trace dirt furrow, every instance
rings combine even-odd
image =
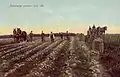
[[[10,59],[17,56],[17,55],[22,54],[29,49],[29,50],[43,43],[44,42],[38,42],[36,43],[37,42],[31,43],[30,43],[20,46],[16,48],[11,49],[5,52],[7,53],[3,54],[3,56],[1,56],[1,59],[6,60]]]
[[[31,69],[36,66],[37,62],[41,60],[42,59],[44,59],[46,53],[46,56],[47,54],[48,53],[54,49],[54,47],[55,47],[61,43],[62,41],[63,40],[58,40],[60,41],[57,41],[49,45],[46,46],[49,46],[44,49],[45,50],[40,50],[36,53],[30,57],[29,57],[24,60],[25,61],[17,64],[18,66],[19,67],[14,67],[14,69],[9,70],[9,72],[4,75],[9,76],[14,77],[10,75],[12,75],[15,74],[13,75],[18,77],[22,75],[27,74],[30,70]],[[48,52],[46,52],[46,51],[47,51]],[[25,70],[22,70],[23,69]]]
[[[41,64],[41,62],[36,66],[38,67],[36,67],[30,71],[30,73],[22,77],[31,77],[35,76],[36,77],[41,76],[39,77],[45,77],[50,75],[50,72],[49,71],[54,69],[55,62],[57,61],[60,55],[59,55],[62,51],[63,53],[64,46],[65,48],[67,43],[68,45],[68,41],[65,41],[63,42],[56,47],[46,58]],[[39,75],[36,75],[36,71],[38,74]],[[43,73],[45,75],[43,76],[42,76]],[[42,73],[42,74],[41,74],[41,73]]]

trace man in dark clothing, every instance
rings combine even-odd
[[[41,37],[42,42],[46,41],[45,40],[44,37],[45,35],[42,30]]]
[[[33,31],[31,31],[29,35],[30,39],[31,43],[33,39]]]
[[[60,33],[60,36],[62,40],[63,38],[63,33]]]
[[[68,41],[69,39],[69,35],[67,30],[66,32],[66,37]]]
[[[51,32],[50,36],[51,42],[54,42],[54,34]]]

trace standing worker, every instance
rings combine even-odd
[[[51,42],[54,42],[54,34],[51,32],[50,36]]]
[[[46,41],[45,40],[44,37],[45,35],[42,30],[41,37],[42,42]]]
[[[60,36],[62,40],[63,38],[63,33],[60,33]]]
[[[30,39],[31,43],[33,39],[33,31],[31,31],[29,35]]]
[[[66,32],[66,37],[68,41],[69,39],[69,34],[67,30]]]

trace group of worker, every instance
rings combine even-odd
[[[59,33],[60,38],[62,39],[66,38],[67,40],[71,39],[69,38],[69,34],[67,30],[65,34],[61,33]],[[53,32],[52,31],[49,35],[49,37],[52,43],[53,41],[54,43],[55,36]],[[41,35],[41,41],[44,42],[45,40],[45,36],[46,36],[44,32],[42,30],[40,37]],[[31,31],[29,35],[30,41],[34,40],[33,39],[33,31]]]
[[[103,40],[103,34],[104,36],[106,29],[107,31],[107,26],[101,27],[100,26],[96,27],[93,23],[93,25],[92,29],[89,25],[89,28],[87,32],[87,37],[86,35],[87,41],[93,42],[92,41],[97,38],[102,38]]]

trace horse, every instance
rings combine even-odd
[[[26,31],[22,31],[20,36],[22,37],[20,37],[21,41],[26,41],[27,39],[27,32]]]
[[[107,26],[103,27],[100,29],[100,31],[101,33],[105,34],[106,29],[107,31]]]
[[[14,41],[17,42],[26,41],[27,39],[27,32],[25,31],[23,31],[19,28],[16,29],[18,30],[14,29],[13,28],[13,33]]]
[[[17,33],[16,29],[13,29],[13,34],[14,42],[16,42],[16,33]]]
[[[101,36],[103,39],[104,41],[105,37],[105,31],[107,30],[107,26],[103,27],[100,29]]]
[[[22,32],[20,28],[17,28],[17,31],[16,36],[17,42],[20,42],[21,40],[21,34]]]

